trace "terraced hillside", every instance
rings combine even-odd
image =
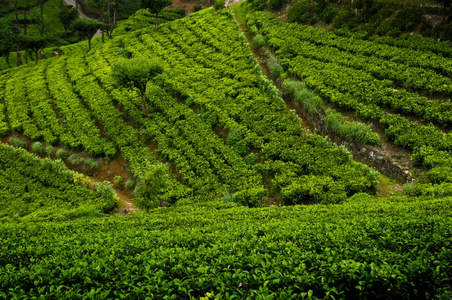
[[[450,132],[452,116],[450,98],[452,94],[451,73],[452,61],[442,44],[425,46],[421,38],[410,43],[399,43],[395,46],[393,39],[362,40],[339,36],[327,31],[301,25],[283,23],[270,13],[258,12],[250,16],[248,24],[256,34],[261,34],[266,37],[269,46],[275,53],[288,75],[302,81],[331,105],[344,111],[354,112],[355,118],[381,125],[388,141],[411,151],[412,167],[418,166],[423,169],[415,193],[420,194],[432,189],[432,184],[439,184],[435,190],[441,194],[450,193],[450,162],[452,139]]]
[[[289,203],[312,202],[338,202],[358,192],[375,192],[378,182],[378,174],[364,165],[354,162],[350,154],[319,136],[307,134],[301,127],[300,120],[293,112],[287,110],[277,89],[263,76],[232,14],[226,11],[219,13],[207,10],[183,19],[166,24],[157,33],[152,29],[137,31],[117,38],[88,52],[81,46],[69,46],[63,50],[67,55],[50,59],[35,67],[26,66],[4,73],[2,81],[4,116],[1,120],[3,134],[9,134],[8,128],[33,140],[42,140],[49,144],[62,144],[70,148],[85,150],[91,155],[113,157],[121,152],[135,177],[142,175],[145,162],[161,161],[169,164],[173,174],[161,199],[168,205],[188,197],[195,201],[210,201],[230,194],[240,203],[258,207],[264,198],[282,199]],[[149,117],[143,117],[138,90],[120,88],[116,85],[111,75],[112,65],[124,55],[156,57],[165,63],[161,86],[148,85]],[[158,145],[155,151],[149,149],[154,144]]]
[[[27,65],[0,72],[0,266],[0,298],[101,299],[451,299],[452,226],[449,163],[449,57],[417,47],[409,58],[401,48],[378,41],[347,40],[310,27],[284,24],[268,13],[248,14],[248,30],[259,37],[252,39],[265,47],[264,56],[276,54],[267,64],[277,85],[286,80],[283,94],[264,74],[231,10],[206,9],[182,19],[161,24],[157,33],[153,27],[124,33],[88,51],[85,43],[62,47],[62,56],[50,58],[35,66]],[[413,152],[413,162],[424,168],[416,183],[406,187],[411,196],[384,198],[375,196],[382,175],[367,165],[354,161],[349,150],[305,129],[305,124],[281,97],[291,88],[295,99],[312,101],[313,111],[343,122],[345,128],[371,128],[354,122],[332,110],[324,110],[323,103],[342,112],[353,111],[357,117],[380,125],[385,135],[369,131],[373,145],[391,140]],[[119,86],[111,75],[115,62],[135,56],[161,59],[165,71],[146,86],[148,115],[143,114],[140,90]],[[123,194],[150,181],[151,191],[163,207],[127,216],[109,215]],[[161,178],[148,178],[155,165],[164,169]],[[423,53],[432,58],[429,62],[418,58]],[[92,187],[101,177],[110,180]],[[392,60],[383,54],[390,48]]]

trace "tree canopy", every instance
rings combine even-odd
[[[79,13],[77,9],[76,9],[71,5],[63,5],[60,12],[59,18],[61,22],[63,25],[65,32],[66,37],[67,35],[67,30],[73,21],[74,21],[79,17]]]
[[[163,8],[172,4],[172,0],[141,0],[142,8],[146,8],[150,10],[151,13],[155,13],[156,15],[156,30],[158,30],[158,15]]]
[[[143,114],[147,116],[146,100],[145,98],[146,86],[149,81],[155,80],[156,77],[163,72],[163,63],[156,59],[150,59],[143,57],[136,57],[129,59],[121,59],[114,64],[112,76],[116,81],[119,84],[123,86],[132,86],[140,90],[142,99]]]
[[[90,20],[76,19],[78,20],[76,20],[72,22],[72,26],[73,30],[78,32],[88,39],[89,47],[90,50],[91,48],[91,39],[93,38],[97,31],[103,27],[102,23]]]

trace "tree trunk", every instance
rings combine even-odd
[[[16,50],[17,52],[17,66],[20,66],[20,51],[19,40],[17,36]]]
[[[40,0],[40,11],[41,17],[40,32],[41,37],[43,36],[44,28],[43,13],[43,1],[45,0]]]
[[[26,49],[25,54],[25,64],[28,64],[28,52]]]
[[[145,88],[144,90],[141,90],[142,106],[143,114],[144,116],[148,116],[148,113],[146,105]]]
[[[75,1],[76,5],[76,10],[79,10],[79,8],[78,5],[79,7],[78,0]]]
[[[91,38],[88,38],[89,46],[89,50],[91,50]]]
[[[105,35],[105,32],[106,31],[102,30],[102,42],[103,44],[105,40],[105,36],[104,38]]]
[[[39,48],[38,51],[35,52],[36,56],[35,64],[38,64],[38,54]]]
[[[156,13],[156,32],[158,29],[158,13]]]
[[[17,60],[17,66],[20,66],[20,54],[19,37],[19,33],[20,33],[18,21],[17,3],[17,0],[15,0],[14,5],[15,14],[16,22],[16,28],[15,32],[16,36],[16,42]]]
[[[27,35],[27,12],[24,12],[24,35]]]

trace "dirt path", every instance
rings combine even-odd
[[[75,9],[76,5],[76,1],[74,0],[64,0],[64,2],[68,5],[72,5]],[[79,15],[81,19],[92,19],[82,13],[80,6],[79,7]],[[100,36],[102,33],[99,29],[93,37],[94,38]]]

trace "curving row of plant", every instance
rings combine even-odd
[[[299,25],[288,25],[281,22],[270,14],[262,13],[255,13],[249,24],[258,24],[260,31],[273,36],[269,44],[278,48],[277,54],[282,57],[281,62],[287,69],[289,74],[303,80],[308,87],[312,89],[324,99],[344,109],[355,111],[356,115],[362,118],[381,123],[385,129],[388,138],[398,145],[409,148],[414,150],[413,161],[426,169],[424,181],[433,183],[452,182],[452,176],[448,175],[452,169],[451,153],[452,149],[452,135],[444,132],[432,124],[421,125],[400,115],[387,113],[385,107],[408,115],[421,117],[425,120],[444,125],[451,125],[451,103],[430,100],[415,93],[409,93],[404,90],[394,90],[391,86],[392,82],[384,78],[378,80],[363,70],[349,67],[335,58],[326,58],[325,53],[334,53],[340,58],[346,58],[351,56],[341,56],[340,52],[328,48],[324,54],[322,50],[326,44],[341,49],[335,42],[342,41],[338,36],[337,40],[333,34],[311,28],[299,27]],[[308,32],[315,36],[321,37],[317,43],[307,43],[304,48],[293,41],[297,39],[314,42]],[[362,43],[351,40],[350,47],[355,46],[357,50],[353,52],[360,54]],[[283,32],[291,33],[287,36],[276,36],[280,27]],[[444,188],[438,185],[439,191]],[[371,49],[370,41],[366,41]],[[301,29],[300,33],[295,29]]]
[[[78,174],[67,169],[61,160],[54,161],[48,158],[41,159],[24,150],[0,143],[0,203],[1,207],[0,214],[0,220],[7,218],[27,217],[27,219],[44,219],[76,217],[89,214],[111,211],[116,205],[117,199],[113,189],[106,182],[99,185],[96,193],[83,186],[83,177]]]
[[[284,176],[285,169],[273,167],[274,164],[286,165],[292,177],[286,177],[288,183],[295,177],[305,178],[295,202],[310,200],[315,201],[339,201],[359,191],[373,192],[377,185],[375,174],[367,167],[357,166],[349,160],[337,161],[330,156],[329,142],[313,142],[314,138],[303,135],[299,119],[291,113],[285,111],[284,103],[275,87],[261,75],[259,68],[250,52],[249,47],[234,18],[228,11],[220,13],[206,10],[190,17],[161,26],[158,34],[148,29],[128,37],[128,44],[125,49],[134,55],[159,56],[166,65],[165,71],[162,75],[165,89],[171,90],[193,110],[199,112],[201,118],[212,119],[211,125],[218,126],[227,132],[225,143],[233,149],[246,160],[252,161],[250,150],[256,151],[262,162],[262,177],[276,187],[275,191],[280,192],[283,186],[276,178]],[[302,161],[296,158],[301,144],[307,147],[313,144],[315,151],[326,160],[317,165],[315,161],[309,160],[310,167],[306,170]],[[293,157],[273,157],[258,154],[270,145],[285,145],[292,149]],[[323,193],[311,193],[303,191],[323,177],[326,182],[322,189]],[[331,170],[335,169],[355,174],[350,177],[337,175]],[[149,101],[160,110],[159,103],[169,103]],[[177,132],[171,131],[167,134],[175,137]],[[299,142],[284,143],[293,138]],[[363,184],[356,184],[354,180],[359,178]],[[117,41],[118,49],[122,42]],[[334,196],[341,190],[339,197]],[[191,134],[186,134],[188,140]]]
[[[403,48],[375,42],[371,41],[339,36],[332,32],[294,23],[286,24],[282,24],[273,14],[264,12],[257,12],[253,14],[253,21],[256,22],[259,28],[264,22],[266,25],[259,29],[262,34],[271,36],[276,33],[281,39],[287,36],[282,34],[289,30],[290,36],[302,40],[308,41],[320,46],[326,46],[333,47],[355,54],[382,58],[393,62],[405,64],[412,67],[417,67],[434,70],[440,74],[451,77],[452,75],[452,61],[447,57],[425,50],[416,50],[408,48]]]
[[[159,209],[148,215],[118,216],[62,222],[25,222],[21,224],[0,224],[0,237],[2,244],[0,255],[0,296],[7,298],[31,298],[35,297],[80,299],[87,298],[105,299],[114,298],[141,299],[148,297],[159,299],[241,299],[252,298],[275,299],[354,299],[389,299],[451,298],[452,292],[450,284],[452,246],[450,238],[452,231],[449,220],[452,216],[452,202],[450,198],[439,200],[408,198],[375,201],[373,197],[361,194],[340,205],[251,209],[229,205],[212,204],[206,207],[189,206]]]

